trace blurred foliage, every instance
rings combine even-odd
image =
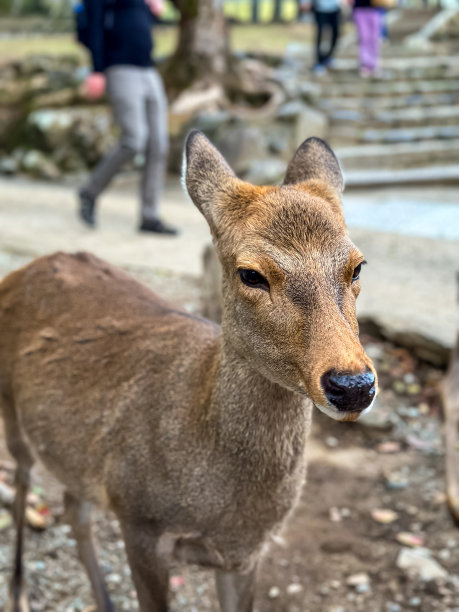
[[[225,13],[226,17],[242,22],[250,22],[252,18],[252,6],[253,2],[249,0],[225,0]],[[259,23],[265,23],[273,21],[275,0],[258,0],[258,7]],[[293,21],[297,19],[298,9],[298,4],[297,0],[282,0],[281,7],[281,12],[280,16],[283,21]]]
[[[311,24],[295,23],[290,24],[246,25],[233,25],[230,30],[231,48],[235,51],[254,51],[270,54],[279,54],[283,52],[288,44],[293,42],[307,43],[311,40],[313,33]],[[83,46],[77,43],[72,33],[52,34],[44,33],[40,36],[26,37],[0,38],[0,57],[7,59],[19,58],[35,54],[43,54],[62,55],[71,54],[80,56],[82,65],[89,63],[89,59]],[[155,30],[155,57],[168,56],[175,48],[177,37],[177,27],[164,27],[158,26]]]
[[[30,15],[35,14],[48,15],[54,17],[67,17],[71,14],[71,10],[72,5],[70,0],[0,0],[0,13],[4,15]],[[272,21],[274,13],[275,0],[225,0],[224,7],[225,14],[229,19],[241,22],[250,22],[252,17],[253,5],[253,1],[258,1],[258,11],[260,23],[264,23]],[[297,19],[298,5],[297,0],[281,0],[281,19],[284,21],[292,21]],[[172,4],[168,3],[166,10],[162,18],[166,21],[176,21],[178,17],[178,13]]]

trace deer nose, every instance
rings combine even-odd
[[[375,393],[375,376],[368,368],[366,372],[355,375],[349,374],[341,374],[334,370],[331,370],[322,375],[321,382],[327,400],[338,410],[343,412],[352,411],[361,411],[368,407],[374,399]]]

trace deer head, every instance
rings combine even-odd
[[[376,373],[359,340],[355,305],[360,289],[360,272],[364,257],[347,235],[340,198],[343,190],[343,181],[338,161],[326,143],[311,137],[300,146],[290,163],[282,186],[257,187],[238,179],[220,154],[200,131],[192,131],[186,141],[184,180],[189,195],[208,222],[222,267],[223,281],[223,309],[222,326],[225,342],[247,360],[248,364],[269,379],[290,390],[307,395],[320,410],[337,420],[355,420],[372,405],[376,391]]]

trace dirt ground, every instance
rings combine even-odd
[[[407,351],[371,337],[364,337],[364,342],[378,369],[382,388],[377,405],[364,423],[339,424],[316,412],[309,448],[309,473],[301,501],[285,532],[284,543],[273,545],[260,568],[256,602],[257,612],[401,612],[413,610],[459,612],[459,532],[448,515],[444,499],[444,461],[438,388],[441,372],[413,359]],[[27,530],[26,561],[32,612],[91,612],[93,602],[86,577],[77,560],[75,544],[67,525],[63,522],[60,486],[39,467],[34,473],[35,506],[43,511],[43,502],[50,511],[50,525],[43,531]],[[100,554],[100,560],[116,609],[130,611],[138,610],[117,523],[113,517],[97,513],[94,519]],[[193,568],[174,567],[171,575],[172,611],[208,612],[217,610],[212,574]],[[149,275],[142,278],[151,286],[195,311],[200,309],[199,286],[193,280]],[[0,608],[4,607],[11,562],[11,545],[15,536],[7,510],[0,507]],[[400,569],[400,557],[421,550],[421,566],[441,578],[420,577],[414,569]],[[0,437],[0,480],[12,485],[13,467]]]

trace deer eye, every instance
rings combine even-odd
[[[352,282],[353,282],[359,279],[360,274],[362,265],[362,263],[361,263],[354,269],[352,277]]]
[[[269,292],[269,283],[261,274],[254,270],[248,269],[239,269],[238,273],[242,282],[246,285],[252,288],[258,288]]]

